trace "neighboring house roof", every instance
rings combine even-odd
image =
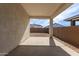
[[[53,27],[65,27],[63,25],[56,23],[55,24],[54,22]],[[49,28],[49,25],[45,27],[45,28]]]
[[[43,26],[36,24],[30,24],[30,28],[43,28]]]
[[[75,21],[79,21],[79,14],[74,16],[73,16],[69,18],[65,19],[65,21],[70,21],[74,20]]]

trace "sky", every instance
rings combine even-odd
[[[70,26],[70,22],[64,21],[64,19],[74,16],[79,14],[79,3],[76,3],[72,5],[68,8],[58,15],[53,19],[55,21],[52,23],[58,23],[65,26]],[[38,20],[40,19],[31,19],[30,24],[37,24],[41,25],[45,27],[45,26],[49,25],[49,20],[42,19]],[[79,22],[77,22],[77,25],[79,25]]]
[[[56,17],[52,20],[54,20],[54,23],[58,23],[63,25],[66,26],[70,26],[70,22],[66,21],[63,20],[65,19],[79,14],[79,3],[76,3],[72,5],[71,6],[61,13]],[[77,25],[79,25],[79,22],[77,22]]]
[[[43,26],[44,27],[48,25],[49,25],[49,19],[30,19],[30,24],[38,24]]]

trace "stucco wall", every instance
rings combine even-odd
[[[29,17],[25,10],[24,9],[20,4],[0,4],[0,55],[3,55],[9,52],[17,46],[21,40],[24,34],[24,33],[26,29],[26,38],[30,37],[29,36],[29,27],[27,26],[29,21]]]
[[[65,27],[59,28],[53,28],[53,35],[68,43],[69,43],[79,48],[79,27],[73,26],[69,27]]]

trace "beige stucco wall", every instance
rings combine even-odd
[[[0,4],[0,55],[3,55],[9,52],[17,46],[22,39],[25,31],[26,29],[26,38],[30,37],[29,36],[29,26],[27,26],[29,21],[29,17],[25,10],[23,8],[20,4]]]

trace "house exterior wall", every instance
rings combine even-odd
[[[26,29],[26,35],[27,33],[26,38],[30,37],[29,36],[29,24],[28,26],[29,21],[29,17],[25,10],[24,9],[20,4],[0,4],[0,55],[4,55],[9,52],[17,46],[20,42],[21,41],[25,31]]]

